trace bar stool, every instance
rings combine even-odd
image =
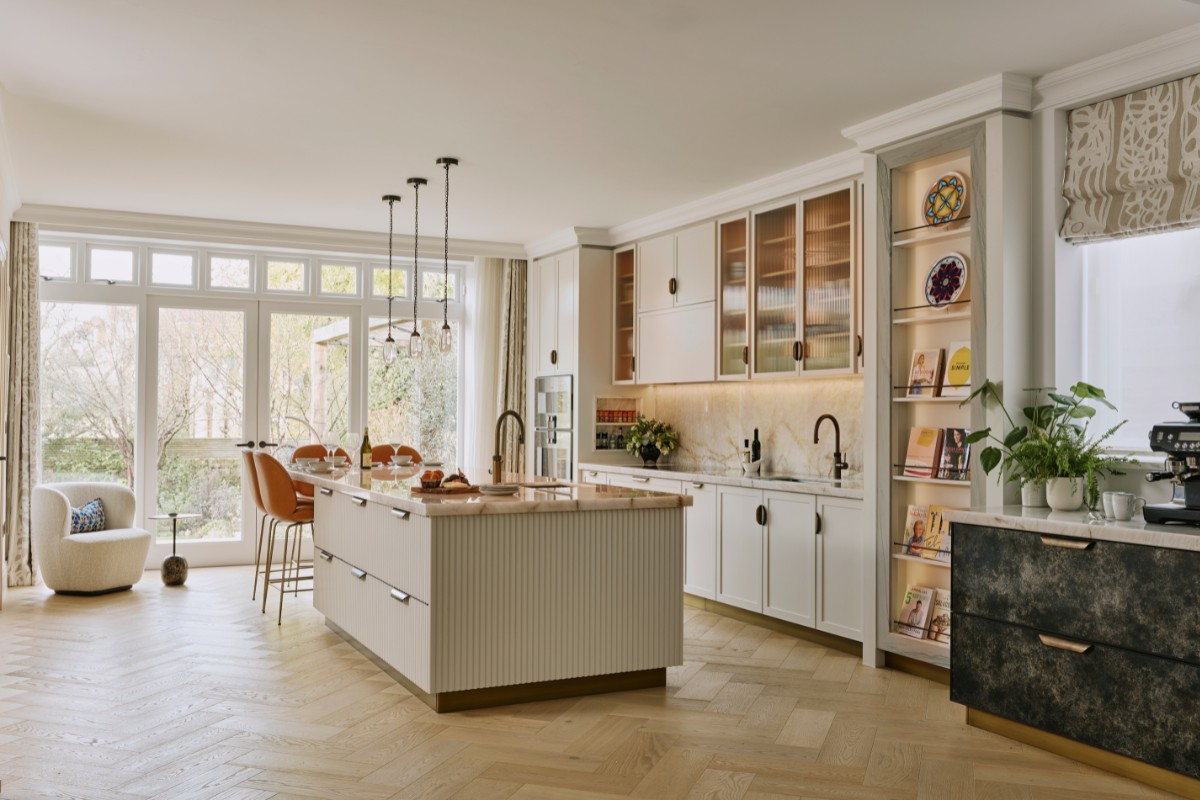
[[[396,452],[395,448],[389,444],[380,444],[372,447],[372,463],[375,464],[379,463],[386,464],[390,463],[390,459]]]
[[[296,447],[291,456],[291,462],[295,463],[299,458],[324,458],[329,454],[326,446],[322,444],[307,444]],[[297,494],[310,498],[314,497],[314,488],[312,484],[302,483],[296,485]],[[343,448],[339,447],[334,450],[334,455],[345,457],[349,462],[349,455]]]
[[[243,450],[242,455],[245,474],[243,486],[247,486],[258,512],[262,514],[256,540],[256,556],[254,577],[252,589],[252,601],[256,598],[258,579],[261,572],[262,545],[264,537],[264,532],[269,520],[273,536],[274,522],[266,510],[259,487],[253,452],[249,450]]]
[[[303,580],[312,580],[312,575],[301,576],[298,558],[288,556],[288,547],[292,531],[298,529],[296,543],[297,549],[304,525],[312,526],[314,510],[312,503],[302,503],[297,495],[296,486],[284,467],[272,456],[263,452],[255,452],[253,456],[255,463],[260,491],[266,510],[276,521],[271,536],[267,538],[266,574],[264,585],[263,614],[266,608],[268,589],[272,583],[278,584],[280,599],[277,625],[282,623],[283,598],[290,582],[296,592],[300,591],[299,582]],[[270,578],[279,523],[285,524],[280,578]],[[294,574],[288,578],[288,563],[290,559]]]
[[[397,445],[395,448],[395,455],[410,455],[414,464],[420,464],[423,460],[419,452],[413,447],[405,445]]]

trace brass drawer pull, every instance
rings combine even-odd
[[[401,602],[406,602],[410,599],[410,595],[396,588],[392,588],[389,593],[392,598]]]
[[[361,497],[351,497],[351,502],[352,502],[360,507],[365,507],[368,501],[367,498]]]
[[[351,572],[354,577],[361,580],[365,580],[367,573],[363,570],[356,567],[352,567]]]
[[[692,487],[696,489],[703,489],[705,486],[705,484],[700,482],[692,482]]]
[[[410,512],[402,509],[396,508],[391,508],[391,514],[395,517],[401,520],[408,520],[410,516]]]
[[[1079,654],[1085,654],[1093,649],[1093,645],[1081,643],[1058,637],[1045,634],[1039,634],[1040,641],[1046,646]]]
[[[631,480],[638,482],[644,483],[648,483],[651,479],[647,477],[641,477],[631,476]]]
[[[319,553],[319,557],[324,560],[330,562],[333,560],[333,556],[329,553],[320,549]]]
[[[320,493],[326,496],[330,496],[333,494],[333,490],[328,488],[322,487],[320,489]]]
[[[1091,548],[1094,544],[1094,540],[1087,540],[1043,535],[1039,537],[1044,545],[1066,549],[1077,550],[1086,550]]]

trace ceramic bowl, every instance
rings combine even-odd
[[[409,466],[412,462],[412,455],[393,455],[391,458],[392,465],[397,466]]]

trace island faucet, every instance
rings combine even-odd
[[[515,419],[519,427],[518,444],[525,444],[525,426],[522,418],[517,411],[510,409],[502,412],[498,418],[496,425],[494,454],[492,458],[492,477],[493,483],[501,483],[503,479],[503,457],[500,452],[500,438],[503,423],[506,417],[511,416]]]
[[[842,470],[848,468],[848,464],[843,461],[844,455],[841,451],[840,440],[840,427],[835,417],[831,414],[823,414],[817,419],[814,431],[814,444],[818,444],[821,424],[824,420],[828,419],[833,423],[835,434],[835,450],[833,454],[834,463],[833,466],[833,476],[835,480],[841,480],[842,474]]]

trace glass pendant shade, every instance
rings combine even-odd
[[[384,362],[389,365],[395,362],[397,355],[397,345],[389,330],[389,333],[383,344],[383,349],[382,353]]]
[[[452,336],[452,332],[448,322],[445,321],[441,329],[439,343],[440,349],[443,353],[451,351],[453,345]]]
[[[408,351],[408,355],[411,357],[417,357],[421,355],[422,349],[422,338],[419,332],[414,329],[409,338]]]

